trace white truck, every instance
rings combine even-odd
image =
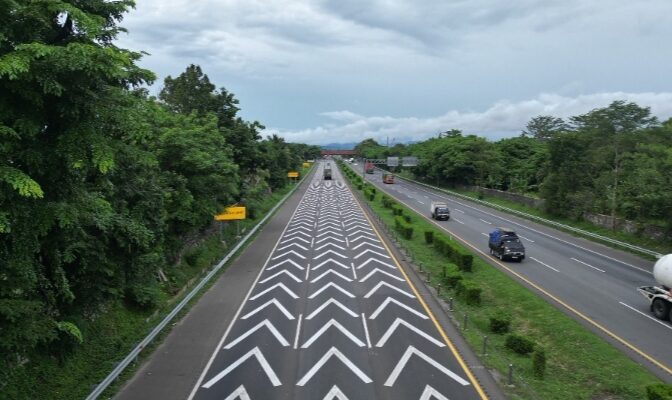
[[[672,320],[672,254],[668,254],[660,258],[655,264],[653,270],[654,278],[661,286],[647,286],[639,287],[638,291],[650,301],[651,306],[651,310],[656,317],[662,320]]]
[[[432,219],[441,220],[449,220],[450,216],[450,212],[446,203],[442,202],[430,202],[430,211]]]

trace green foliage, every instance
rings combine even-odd
[[[395,219],[395,229],[406,239],[411,239],[413,235],[413,230],[414,232],[413,226],[408,223],[403,217],[399,216],[398,215]]]
[[[462,279],[456,282],[455,285],[456,295],[464,299],[465,302],[470,305],[481,305],[481,296],[482,290],[476,283]]]
[[[533,375],[538,379],[542,379],[545,377],[546,367],[546,354],[543,348],[537,348],[534,352],[532,357],[532,361]]]
[[[653,384],[646,387],[646,392],[647,400],[672,400],[672,385],[668,384],[658,383],[660,384]]]
[[[430,230],[425,230],[427,231],[424,231],[425,242],[428,244],[432,244],[433,242],[434,235],[434,231]]]
[[[462,281],[463,277],[460,273],[448,273],[443,277],[443,281],[446,287],[449,288],[457,288],[461,281]]]
[[[514,334],[511,334],[506,337],[505,346],[516,353],[522,355],[526,355],[532,353],[534,350],[534,342],[527,338],[523,336]]]
[[[489,318],[489,323],[490,331],[494,333],[499,334],[507,333],[510,331],[511,319],[510,315],[501,315],[497,314],[499,315],[494,315]]]

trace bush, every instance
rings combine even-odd
[[[425,242],[428,244],[432,244],[434,236],[433,235],[434,232],[432,231],[426,231],[424,232]]]
[[[396,204],[393,204],[391,208],[393,212],[394,215],[398,216],[402,216],[403,214],[403,208],[400,206]]]
[[[412,221],[412,219],[410,215],[403,215],[403,216],[407,223],[411,223]]]
[[[472,305],[481,305],[481,295],[482,289],[475,284],[475,283],[462,280],[461,285],[460,296],[464,299],[467,304]]]
[[[395,230],[396,230],[406,239],[411,239],[413,234],[413,229],[412,225],[408,224],[404,218],[400,216],[396,216],[398,217],[395,217]]]
[[[534,343],[529,339],[519,335],[511,334],[506,339],[505,346],[516,353],[523,355],[526,355],[530,353],[534,350]]]
[[[503,315],[501,316],[491,316],[489,320],[490,322],[490,331],[494,333],[499,334],[508,333],[510,330],[511,318],[507,315]]]
[[[653,384],[646,387],[647,400],[672,400],[672,385],[668,384],[664,384],[660,383],[661,384]]]
[[[533,375],[539,379],[543,379],[545,375],[546,362],[546,358],[545,351],[539,347],[534,353],[532,359]]]
[[[389,196],[383,194],[381,200],[383,207],[388,208],[390,208],[394,202],[393,202]]]
[[[362,190],[363,186],[360,182],[358,185],[357,183],[357,188],[358,190]]]
[[[443,279],[444,281],[445,286],[449,288],[456,288],[460,283],[460,282],[463,278],[462,274],[456,273],[447,273]]]
[[[457,264],[460,269],[461,270],[467,272],[471,272],[473,267],[473,255],[464,253],[455,253],[457,260]]]

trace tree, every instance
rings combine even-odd
[[[567,130],[569,128],[562,118],[540,115],[531,119],[526,126],[526,130],[521,131],[523,136],[530,136],[538,140],[544,141],[552,138],[559,133]]]

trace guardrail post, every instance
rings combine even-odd
[[[451,296],[448,301],[448,307],[449,311],[453,311],[453,299]]]
[[[463,330],[467,331],[468,319],[468,314],[466,313],[464,314],[463,325]]]
[[[514,367],[513,364],[509,364],[508,369],[508,385],[511,386],[513,385],[513,371]]]
[[[427,283],[431,283],[431,272],[428,271],[427,273],[427,277],[426,281]]]
[[[483,339],[483,349],[482,353],[484,357],[485,356],[487,355],[487,349],[488,337],[486,334]]]

